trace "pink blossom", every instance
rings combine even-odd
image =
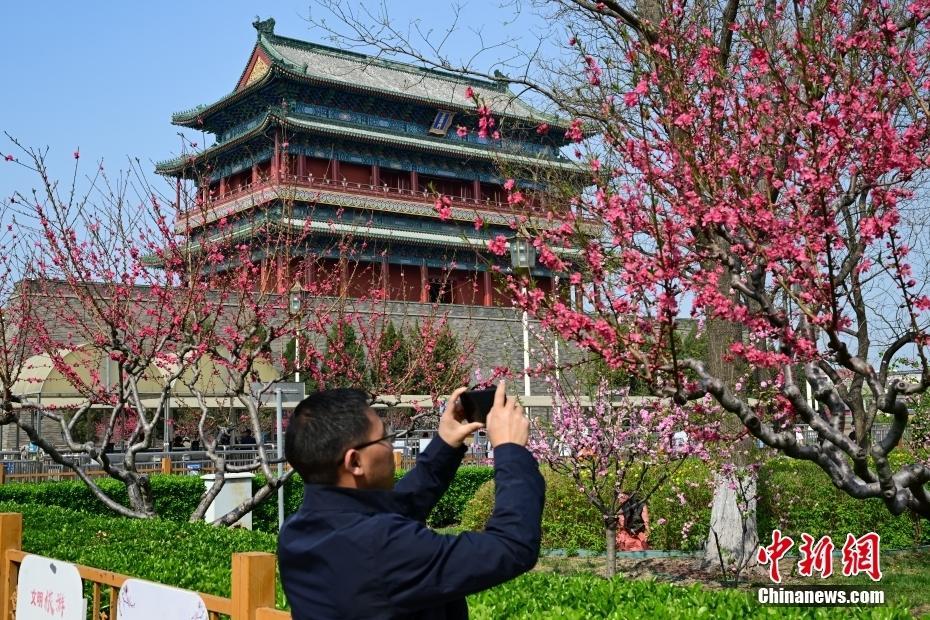
[[[496,255],[501,256],[506,254],[508,249],[508,243],[506,238],[502,235],[496,235],[493,239],[488,242],[488,248],[490,252]]]
[[[465,87],[464,96],[467,99],[473,99],[475,96],[474,89],[470,86]]]
[[[576,119],[571,122],[570,128],[566,132],[565,137],[569,139],[574,142],[580,142],[584,136],[582,130],[582,123],[581,119]]]
[[[458,125],[456,130],[456,134],[461,138],[465,138],[468,134],[469,132],[466,126]]]
[[[444,221],[450,219],[452,216],[451,197],[447,196],[439,196],[434,203],[434,207],[438,214],[440,219]]]

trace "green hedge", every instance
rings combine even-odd
[[[760,469],[758,486],[760,497],[757,515],[760,537],[765,539],[773,529],[777,529],[799,541],[802,531],[817,537],[829,535],[837,546],[842,546],[848,532],[858,535],[873,531],[880,534],[883,548],[901,548],[930,543],[930,523],[907,513],[897,516],[892,515],[880,499],[857,500],[832,485],[823,470],[813,463],[778,457],[768,462]],[[909,460],[908,454],[892,453],[891,466],[895,469]]]
[[[179,523],[160,519],[136,520],[101,516],[60,508],[0,502],[0,512],[21,512],[24,516],[23,549],[29,552],[122,573],[175,586],[221,596],[230,595],[230,553],[246,551],[274,552],[277,538],[272,534],[235,529],[217,528],[201,523]],[[696,585],[685,588],[649,581],[630,581],[619,578],[608,581],[589,574],[560,575],[549,573],[531,573],[492,589],[469,597],[471,617],[479,619],[514,618],[518,619],[669,618],[738,618],[764,616],[791,618],[847,617],[902,618],[910,617],[902,607],[885,606],[856,613],[851,609],[760,607],[752,601],[753,592],[708,590]],[[278,584],[278,607],[286,606]]]
[[[550,469],[543,467],[541,471],[546,483],[546,497],[543,514],[542,534],[542,547],[547,548],[590,549],[603,549],[605,545],[601,520],[597,512],[578,490],[569,478],[555,474]],[[466,507],[462,515],[461,526],[466,529],[475,530],[483,530],[492,513],[494,502],[494,481],[490,480],[481,486]]]
[[[702,618],[706,619],[777,618],[869,618],[894,619],[912,617],[906,608],[899,605],[867,608],[812,608],[761,606],[754,601],[755,590],[708,590],[696,585],[684,587],[650,581],[632,581],[616,578],[609,581],[589,574],[560,575],[549,573],[530,573],[490,590],[469,597],[470,617],[478,619],[569,620],[648,618],[652,620]]]
[[[63,481],[36,483],[11,483],[0,486],[0,500],[42,506],[56,506],[102,516],[116,516],[104,504],[95,498],[85,484],[79,481]],[[199,476],[159,475],[150,476],[155,499],[156,511],[160,518],[185,523],[197,505],[205,488]],[[443,527],[459,522],[464,507],[477,489],[486,481],[493,478],[493,467],[464,466],[459,469],[450,487],[431,513],[427,523],[434,527]],[[272,532],[277,531],[277,497],[275,493],[253,511],[253,527],[258,530]],[[296,473],[285,485],[285,512],[290,515],[299,508],[303,498],[303,482]],[[124,484],[112,479],[99,479],[97,484],[111,497],[124,505],[129,504]],[[256,489],[265,483],[264,475],[256,475],[252,487]],[[398,471],[395,476],[398,480],[405,472]]]
[[[0,502],[5,501],[44,506],[56,506],[104,516],[115,516],[101,501],[97,500],[83,482],[72,480],[71,481],[32,483],[8,483],[0,486]],[[204,490],[203,481],[197,476],[159,475],[150,476],[150,481],[155,497],[155,510],[162,518],[178,521],[187,521],[191,513],[197,505]],[[106,478],[96,480],[100,488],[116,501],[124,505],[128,505],[128,498],[124,485],[117,480]]]
[[[701,461],[694,459],[685,462],[669,481],[654,494],[648,505],[650,516],[650,547],[660,549],[696,549],[701,547],[708,532],[712,494],[708,482],[710,475],[708,468]],[[602,517],[575,485],[572,479],[543,467],[541,471],[546,482],[546,497],[542,526],[544,548],[581,549],[604,551],[606,546]],[[462,515],[461,527],[477,530],[484,529],[493,509],[494,489],[493,481],[482,486],[469,503]],[[689,520],[692,524],[686,537],[682,537],[682,528]],[[686,502],[683,507],[678,497],[679,491]]]
[[[276,552],[276,535],[237,528],[220,528],[201,523],[181,523],[160,519],[143,520],[101,516],[61,508],[0,502],[0,512],[22,512],[24,521],[23,534],[23,549],[30,552],[220,596],[230,596],[231,553],[247,551]]]

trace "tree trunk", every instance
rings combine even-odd
[[[607,552],[606,557],[606,577],[609,579],[616,575],[617,559],[616,541],[617,531],[617,523],[616,519],[606,519],[605,531]]]
[[[132,481],[126,485],[127,494],[130,506],[133,510],[143,514],[148,517],[152,517],[156,516],[154,508],[154,500],[150,484],[147,479],[137,476]]]
[[[740,488],[740,482],[718,474],[715,480],[715,488],[708,539],[705,548],[704,561],[705,565],[720,565],[722,555],[725,570],[737,566],[748,566],[756,561],[756,554],[759,543],[756,519],[756,482],[754,478],[744,480]],[[741,492],[745,494],[746,505],[744,510],[740,510],[739,501]]]

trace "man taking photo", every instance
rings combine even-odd
[[[285,446],[286,459],[305,481],[303,506],[285,522],[279,536],[278,554],[282,582],[294,619],[468,618],[465,596],[496,586],[533,568],[538,558],[545,487],[536,462],[526,448],[530,424],[516,400],[506,399],[503,382],[499,383],[486,425],[495,460],[495,508],[484,532],[441,535],[425,526],[425,519],[450,484],[465,453],[464,439],[485,425],[464,422],[459,399],[465,388],[453,392],[440,419],[438,434],[417,459],[416,466],[395,485],[392,441],[396,435],[385,433],[383,421],[374,413],[364,392],[352,389],[326,390],[310,395],[296,407],[288,424]]]

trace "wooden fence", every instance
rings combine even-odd
[[[266,552],[232,553],[231,598],[226,598],[199,592],[207,608],[210,620],[225,618],[232,620],[290,620],[290,613],[275,609],[276,556]],[[22,551],[22,515],[17,513],[0,513],[0,620],[15,620],[16,593],[19,565],[28,554]],[[80,576],[85,586],[91,585],[91,598],[89,605],[92,620],[117,620],[117,598],[119,589],[130,576],[76,564]]]

